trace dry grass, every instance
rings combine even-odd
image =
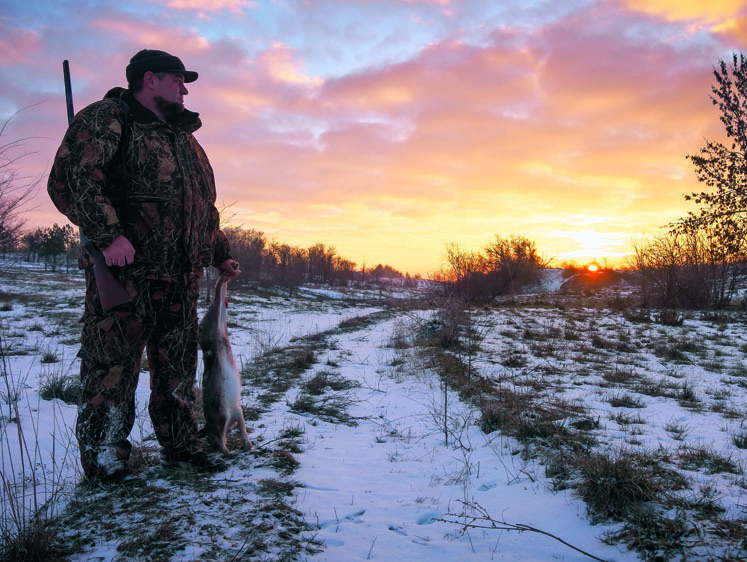
[[[716,319],[718,334],[698,339],[697,334],[685,333],[689,319],[678,314],[673,321],[634,308],[625,298],[614,301],[614,313],[603,299],[591,297],[538,298],[526,303],[516,296],[504,312],[510,321],[492,328],[480,323],[478,314],[462,315],[456,310],[417,325],[399,323],[388,343],[402,359],[410,351],[418,364],[434,372],[445,389],[453,389],[479,413],[478,423],[485,433],[499,432],[515,441],[520,456],[543,464],[556,489],[569,488],[585,501],[590,519],[619,521],[619,530],[605,535],[606,542],[624,543],[647,559],[699,559],[694,547],[714,541],[731,545],[734,560],[747,553],[747,513],[726,515],[714,487],[693,484],[692,476],[728,476],[736,487],[746,488],[741,458],[723,455],[707,447],[687,445],[686,440],[694,428],[673,419],[661,428],[676,442],[672,449],[612,448],[599,440],[604,424],[618,423],[628,442],[647,429],[647,397],[675,401],[684,408],[701,410],[730,421],[745,419],[744,406],[734,405],[728,393],[747,384],[746,368],[724,367],[722,387],[703,392],[689,382],[684,368],[716,364],[729,358],[728,345],[738,350],[739,340],[721,333],[735,321],[725,312]],[[147,443],[135,447],[138,469],[154,484],[101,494],[100,490],[81,487],[64,515],[57,520],[27,518],[28,525],[3,539],[3,560],[50,559],[84,551],[92,541],[111,541],[123,558],[162,559],[183,555],[190,546],[179,530],[188,524],[204,541],[201,557],[249,559],[299,559],[318,550],[311,527],[289,500],[297,484],[288,478],[298,467],[304,436],[299,426],[285,429],[278,439],[230,461],[246,471],[259,466],[275,470],[276,477],[259,479],[255,490],[239,490],[233,483],[205,479],[186,472],[164,474],[155,463],[155,448]],[[352,384],[335,372],[332,363],[319,368],[331,334],[362,329],[391,316],[383,313],[355,318],[330,331],[296,339],[284,348],[274,347],[242,367],[242,378],[255,391],[253,405],[244,407],[246,420],[260,420],[264,409],[291,396],[291,409],[337,423],[355,422],[348,413]],[[218,530],[211,526],[210,503],[227,496],[225,524],[237,530],[230,548],[210,542]],[[608,403],[610,410],[592,410],[562,396],[576,386]],[[635,354],[652,351],[668,372],[655,378]],[[51,377],[47,385],[50,397],[73,394],[70,381],[59,375]],[[747,448],[747,432],[742,425],[729,421],[729,439],[739,451]],[[17,402],[19,389],[9,385],[3,392],[3,403]],[[36,335],[50,332],[50,327],[36,321],[26,327]],[[7,352],[44,353],[20,346]],[[479,344],[482,337],[493,339],[493,348]],[[17,416],[5,408],[0,416],[7,420]],[[500,374],[487,376],[488,365]],[[485,349],[501,350],[489,358]],[[74,329],[62,326],[60,334]]]
[[[688,411],[711,410],[726,419],[743,419],[745,411],[734,406],[727,387],[747,379],[744,368],[726,369],[722,364],[732,356],[739,340],[724,333],[731,315],[721,314],[716,334],[704,337],[687,327],[688,315],[656,314],[624,307],[613,314],[602,306],[590,311],[588,302],[581,306],[554,303],[539,323],[513,298],[507,322],[497,328],[491,345],[501,353],[492,361],[504,369],[487,377],[473,369],[467,378],[452,334],[460,332],[453,326],[446,330],[444,321],[432,322],[419,330],[422,355],[438,375],[480,410],[479,425],[485,433],[497,432],[516,440],[523,457],[541,461],[555,489],[572,488],[585,502],[591,521],[619,521],[623,527],[604,538],[611,543],[623,542],[647,559],[700,556],[717,542],[740,560],[747,552],[747,514],[742,510],[742,518],[727,518],[713,487],[701,486],[694,492],[688,473],[732,474],[744,488],[743,466],[732,457],[725,457],[706,447],[684,445],[693,430],[681,421],[664,422],[661,429],[682,445],[677,451],[640,449],[650,421],[637,412],[647,407],[647,397],[674,401]],[[628,447],[616,452],[598,444],[599,415],[559,398],[566,389],[568,376],[557,376],[573,360],[576,382],[595,390],[609,405],[608,419],[628,432]],[[682,373],[682,366],[695,366],[712,371],[728,373],[721,388],[710,388],[707,396],[698,395],[696,388]],[[650,351],[666,365],[666,376],[650,374],[636,353]],[[747,447],[747,433],[740,428],[729,433],[738,450]],[[482,365],[491,364],[490,356],[477,354]],[[696,529],[690,522],[693,518],[705,522]],[[610,322],[608,316],[616,314],[621,320]]]

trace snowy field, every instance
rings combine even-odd
[[[642,555],[601,539],[622,526],[619,522],[591,523],[587,507],[570,486],[562,490],[547,473],[545,460],[500,431],[482,432],[478,407],[445,390],[415,337],[436,313],[402,306],[404,293],[375,290],[364,294],[306,288],[291,298],[229,292],[229,331],[236,360],[243,375],[245,416],[257,450],[234,455],[225,474],[181,480],[152,463],[154,445],[146,410],[148,394],[147,372],[142,373],[138,390],[138,418],[132,439],[146,459],[140,470],[148,483],[141,491],[98,490],[82,485],[72,430],[76,409],[60,400],[43,400],[39,392],[47,381],[75,377],[83,281],[76,273],[58,274],[7,264],[0,278],[0,331],[3,354],[3,379],[0,383],[0,439],[3,480],[2,526],[8,530],[48,500],[62,523],[57,535],[62,560],[428,560],[638,560]],[[745,465],[747,374],[744,313],[714,316],[687,313],[681,326],[666,326],[607,307],[604,299],[549,295],[477,311],[471,319],[481,342],[469,359],[474,374],[513,392],[532,392],[536,404],[564,404],[588,422],[595,452],[614,455],[622,451],[663,460],[687,485],[675,493],[687,499],[688,535],[676,559],[743,559],[747,552],[744,534],[724,532],[728,525],[744,526],[747,519]],[[464,525],[478,509],[504,529],[485,529]],[[709,500],[714,517],[695,521],[692,506]],[[302,350],[310,357],[304,366],[281,362]],[[300,408],[309,397],[337,410]],[[313,395],[309,382],[322,379],[330,385]],[[268,489],[287,483],[282,499]],[[699,463],[692,460],[694,450],[708,457]],[[102,515],[94,506],[113,505]]]

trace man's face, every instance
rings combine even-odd
[[[174,73],[165,73],[162,79],[154,76],[155,87],[153,92],[155,102],[157,106],[167,120],[173,118],[184,110],[184,104],[183,97],[188,94],[188,90],[184,84],[184,78],[182,74]]]
[[[166,72],[161,80],[155,75],[155,86],[154,97],[161,97],[167,102],[174,102],[183,105],[183,97],[189,93],[184,83],[184,78],[182,74]]]

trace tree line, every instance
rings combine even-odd
[[[380,264],[372,268],[362,267],[358,270],[356,263],[338,254],[333,246],[317,243],[307,247],[296,246],[268,239],[264,234],[252,228],[228,227],[223,230],[231,242],[233,256],[238,261],[243,273],[236,283],[252,283],[266,285],[278,284],[291,288],[307,282],[332,284],[358,280],[375,281],[386,279],[401,278],[404,284],[415,284],[420,275],[411,277],[388,265]],[[30,178],[19,175],[19,161],[30,154],[25,148],[26,137],[6,142],[8,127],[14,116],[5,121],[0,121],[0,257],[7,258],[9,253],[20,253],[27,262],[42,262],[50,269],[77,267],[80,245],[78,231],[71,224],[49,226],[26,230],[23,215],[25,206],[29,203],[43,178]]]
[[[237,279],[236,284],[254,284],[262,286],[279,285],[292,289],[304,283],[338,284],[353,281],[379,281],[401,278],[403,285],[414,285],[421,276],[417,275],[413,277],[390,266],[380,264],[372,268],[357,269],[356,263],[339,255],[333,246],[317,243],[307,247],[293,246],[289,244],[268,239],[263,233],[252,228],[228,227],[223,230],[230,242],[234,259],[239,262],[243,274]],[[55,223],[49,227],[41,227],[28,232],[19,227],[0,240],[0,251],[5,258],[9,252],[20,253],[27,262],[43,262],[52,272],[63,266],[67,269],[77,266],[77,260],[80,250],[79,232],[70,224],[60,225]]]
[[[372,268],[358,267],[356,263],[338,254],[334,247],[319,242],[306,247],[292,245],[272,239],[268,239],[264,233],[253,228],[229,227],[223,229],[230,242],[234,259],[239,262],[243,274],[236,280],[240,283],[262,285],[279,285],[291,290],[304,283],[342,284],[354,281],[380,281],[384,279],[401,279],[404,285],[414,286],[421,275],[410,276],[388,265],[380,264]]]

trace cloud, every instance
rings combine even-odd
[[[244,8],[253,8],[261,5],[257,2],[248,0],[171,0],[166,3],[167,8],[189,11],[196,11],[201,13],[208,12],[218,12],[226,10],[234,14],[242,13]]]
[[[26,131],[49,140],[36,144],[47,166],[65,127],[59,60],[49,56],[64,43],[73,65],[77,108],[101,97],[108,87],[121,83],[129,56],[142,47],[167,48],[200,73],[200,79],[189,87],[187,106],[200,112],[205,126],[196,134],[211,158],[218,183],[219,200],[231,206],[231,220],[293,244],[328,243],[353,261],[387,262],[404,271],[434,271],[446,241],[478,249],[495,233],[527,235],[553,257],[598,251],[597,258],[625,254],[634,235],[650,231],[684,214],[683,194],[698,187],[685,156],[721,132],[717,113],[710,103],[711,68],[734,35],[693,33],[692,19],[678,19],[652,4],[599,2],[551,15],[513,11],[511,23],[498,13],[482,23],[478,37],[469,33],[463,3],[455,16],[438,16],[439,8],[457,9],[457,3],[420,2],[439,21],[408,19],[417,5],[399,1],[344,3],[331,21],[323,21],[334,2],[283,4],[290,26],[252,34],[259,21],[240,20],[246,34],[218,33],[185,8],[158,17],[113,8],[97,14],[75,37],[54,26],[36,29],[5,25],[3,37],[12,37],[17,51],[0,65],[5,80],[0,102],[41,101],[43,106],[18,120]],[[372,48],[364,23],[385,12],[377,24],[401,41],[409,28],[430,31],[385,60],[364,58]],[[345,50],[362,59],[338,72],[321,72]],[[214,21],[237,26],[224,3],[224,9],[210,12]],[[31,52],[42,79],[32,79],[25,53]],[[327,33],[341,43],[303,42]],[[41,199],[45,220],[55,216]],[[400,22],[387,27],[391,15]]]
[[[291,202],[283,202],[288,224],[309,221],[302,216],[315,201],[335,201],[341,222],[361,223],[351,209],[374,211],[384,229],[392,228],[397,216],[419,217],[424,223],[441,225],[441,231],[468,238],[491,232],[488,226],[475,234],[475,219],[488,216],[493,229],[526,227],[529,232],[549,223],[561,224],[569,209],[602,225],[621,213],[640,213],[639,226],[651,228],[666,223],[670,217],[652,210],[663,203],[677,212],[687,174],[685,154],[694,151],[716,116],[709,110],[709,74],[685,61],[708,58],[699,47],[677,52],[665,43],[645,44],[609,31],[619,13],[596,13],[606,31],[589,32],[588,21],[577,15],[537,30],[520,49],[508,49],[498,33],[490,46],[476,47],[452,41],[434,44],[410,61],[325,82],[307,108],[322,120],[331,106],[336,111],[319,137],[321,149],[297,150],[281,143],[263,154],[267,162],[293,162],[289,170],[276,171],[280,185],[295,185]],[[395,122],[408,124],[392,135]],[[444,222],[456,222],[455,228],[444,228]],[[620,233],[607,236],[619,241]]]
[[[274,43],[257,58],[258,65],[262,67],[264,72],[269,76],[279,81],[300,85],[317,85],[321,83],[321,79],[307,76],[304,72],[302,66],[292,50],[280,42]]]
[[[40,36],[35,31],[31,30],[9,27],[0,20],[0,65],[12,65],[29,64],[34,60],[34,56],[38,53],[41,46]]]
[[[664,17],[671,20],[699,21],[712,24],[725,22],[731,20],[736,14],[743,13],[747,5],[743,0],[711,0],[704,2],[697,0],[622,0],[622,4],[629,9]]]

